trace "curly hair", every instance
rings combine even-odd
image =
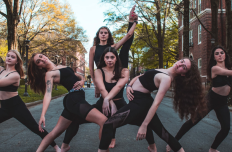
[[[216,65],[217,63],[215,59],[214,58],[214,52],[218,49],[222,49],[225,53],[225,67],[230,70],[231,70],[232,66],[231,63],[230,58],[227,52],[223,47],[218,45],[219,46],[214,47],[211,52],[210,58],[207,68],[207,75],[210,81],[212,79],[211,76],[211,71],[212,67]]]
[[[184,118],[188,120],[190,116],[191,120],[192,119],[193,123],[199,114],[202,118],[207,110],[206,102],[204,99],[202,84],[200,75],[197,64],[192,59],[186,58],[189,59],[191,63],[191,67],[189,71],[183,76],[179,75],[175,77],[173,81],[174,83],[174,103],[173,101],[175,112],[176,110],[179,114],[180,118],[183,120]]]
[[[108,27],[104,26],[100,27],[96,34],[96,37],[95,35],[93,46],[95,46],[99,44],[100,43],[99,34],[100,30],[102,29],[106,29],[108,32],[109,36],[107,41],[107,45],[109,45],[110,46],[114,44],[114,40],[110,31]]]
[[[29,61],[28,72],[28,83],[30,84],[30,88],[36,93],[40,93],[45,94],[46,87],[45,78],[45,77],[47,70],[42,68],[41,69],[34,63],[34,59],[35,55],[36,55],[39,53],[35,53],[35,54],[34,53]]]
[[[121,62],[116,49],[113,47],[107,47],[104,51],[102,55],[101,56],[97,69],[100,69],[106,66],[106,64],[104,60],[104,58],[106,54],[106,53],[111,52],[116,56],[116,60],[117,60],[115,64],[115,67],[113,73],[114,73],[114,77],[110,80],[114,80],[118,81],[121,77],[122,78],[121,74],[122,70],[122,67]]]

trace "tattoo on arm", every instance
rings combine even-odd
[[[51,87],[52,89],[51,85],[51,81],[49,80],[48,79],[46,83],[47,87],[47,92],[50,93],[51,91]]]

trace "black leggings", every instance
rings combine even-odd
[[[76,119],[84,121],[89,112],[94,108],[94,107],[89,104],[85,99],[85,93],[82,89],[81,91],[75,91],[68,94],[64,97],[63,101],[64,109],[61,115],[62,116],[67,119],[71,121],[74,121]]]
[[[102,135],[101,140],[99,147],[99,149],[103,150],[107,150],[113,136],[113,131],[114,129],[127,124],[132,124],[132,125],[136,124],[141,125],[145,118],[153,102],[153,99],[149,93],[145,94],[137,91],[134,91],[133,96],[134,94],[134,99],[127,105],[118,110],[114,115],[107,120],[103,127]],[[171,148],[175,151],[177,151],[181,149],[181,145],[179,143],[164,127],[159,119],[157,114],[155,114],[148,126],[150,128],[161,138],[169,144]]]
[[[89,122],[82,119],[80,120],[74,120],[70,125],[66,131],[65,136],[63,142],[63,143],[68,144],[70,143],[73,137],[77,134],[79,127],[79,125],[86,123],[90,123]],[[152,130],[149,128],[148,127],[146,139],[148,143],[149,144],[153,144],[155,143]],[[114,102],[118,110],[124,106],[128,104],[126,102],[123,97],[122,99],[115,101]],[[92,106],[97,109],[101,112],[102,112],[102,110],[103,98],[100,98],[97,102],[97,103]],[[116,127],[114,130],[113,128],[113,137],[111,138],[115,138],[116,131]],[[134,125],[138,125],[138,126],[141,124],[132,124]],[[110,118],[110,115],[107,117]]]
[[[6,100],[1,100],[0,117],[0,123],[1,123],[13,117],[15,118],[29,129],[33,132],[38,135],[43,139],[48,133],[45,129],[44,132],[40,132],[39,129],[39,127],[35,120],[27,108],[24,103],[18,95]],[[51,144],[52,147],[56,146],[56,143],[53,141]]]
[[[134,34],[130,37],[131,38],[127,40],[123,45],[120,51],[119,57],[121,61],[122,67],[124,68],[128,68],[129,52],[131,46],[134,38]],[[129,31],[133,24],[134,23],[129,22],[128,30],[127,32]]]
[[[207,96],[208,98],[207,107],[208,105],[208,111],[205,116],[212,110],[215,110],[219,123],[220,121],[221,129],[216,136],[214,141],[212,145],[211,144],[211,148],[216,149],[226,137],[228,135],[230,128],[230,113],[227,104],[227,96],[222,96],[210,90]],[[204,118],[201,117],[199,115],[194,123],[193,124],[192,120],[189,120],[184,123],[181,128],[177,134],[175,138],[178,140],[180,140],[185,133],[186,133],[194,126],[200,121]]]

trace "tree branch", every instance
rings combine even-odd
[[[6,18],[7,18],[7,15],[4,13],[0,11],[0,14]]]
[[[211,34],[212,37],[214,37],[212,33],[206,28],[197,15],[194,9],[191,9],[198,20],[202,26],[207,32]]]

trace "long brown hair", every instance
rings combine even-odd
[[[23,63],[20,53],[16,50],[10,50],[7,52],[12,52],[16,54],[17,58],[17,64],[15,66],[16,71],[19,73],[21,79],[22,78],[24,77],[23,64]],[[6,69],[6,65],[5,63],[5,67]]]
[[[174,78],[174,109],[178,112],[181,119],[189,119],[190,116],[193,122],[194,122],[197,115],[204,116],[205,113],[207,109],[206,106],[206,102],[204,99],[202,84],[200,74],[196,62],[191,59],[187,58],[188,59],[189,59],[191,63],[191,67],[189,71],[183,76],[179,75]]]
[[[34,59],[35,55],[36,55],[39,53],[35,53],[35,54],[34,53],[29,61],[28,72],[28,80],[29,78],[28,83],[30,84],[30,88],[36,93],[40,93],[45,94],[46,86],[45,79],[45,75],[47,71],[46,69],[41,68],[41,69],[34,63]]]
[[[104,58],[106,54],[106,53],[111,52],[116,56],[116,62],[115,64],[113,74],[114,72],[114,77],[110,80],[114,80],[118,81],[121,77],[122,78],[121,74],[122,70],[122,67],[121,62],[116,49],[113,47],[107,47],[104,51],[102,55],[101,56],[99,63],[97,67],[97,69],[102,69],[100,68],[106,67],[106,62],[105,64]]]
[[[95,39],[94,37],[94,42],[93,46],[95,46],[99,44],[100,43],[99,34],[100,30],[102,29],[106,29],[108,32],[109,36],[107,40],[107,45],[111,45],[110,46],[114,44],[114,40],[110,31],[108,28],[109,27],[103,26],[101,27],[100,27],[96,34]]]

